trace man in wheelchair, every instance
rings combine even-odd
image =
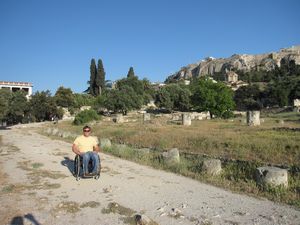
[[[91,132],[91,128],[88,126],[84,126],[83,129],[83,135],[78,136],[74,141],[72,147],[72,151],[77,155],[81,157],[82,157],[83,167],[83,173],[84,175],[91,174],[96,174],[99,170],[100,162],[98,154],[100,152],[99,141],[98,143],[98,138],[93,136],[90,136]],[[90,172],[89,170],[89,163],[91,159],[92,161],[92,167]]]

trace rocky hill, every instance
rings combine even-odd
[[[168,82],[174,80],[184,80],[205,75],[212,75],[216,73],[225,73],[231,70],[240,70],[245,72],[253,70],[266,70],[268,71],[274,69],[276,65],[280,67],[281,60],[285,59],[289,61],[294,60],[296,64],[300,64],[300,45],[296,46],[293,46],[289,48],[284,48],[279,50],[279,52],[274,52],[262,54],[253,55],[243,54],[235,54],[228,58],[217,58],[209,57],[204,59],[199,62],[182,67],[179,71],[174,74],[170,75],[165,81]]]

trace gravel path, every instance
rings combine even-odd
[[[140,165],[101,153],[102,167],[102,172],[99,180],[91,179],[83,179],[76,181],[72,174],[74,156],[70,144],[62,141],[53,140],[35,133],[33,128],[38,124],[15,126],[9,129],[0,129],[0,134],[3,143],[0,147],[0,212],[1,224],[64,224],[99,224],[103,225],[126,224],[134,224],[134,216],[139,215],[150,224],[170,225],[174,224],[194,225],[223,224],[259,224],[263,225],[276,224],[287,224],[300,225],[300,211],[288,206],[229,192],[188,178]]]

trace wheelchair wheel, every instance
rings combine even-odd
[[[80,178],[80,173],[82,165],[81,160],[79,155],[77,155],[75,156],[74,165],[74,175],[76,178],[76,180],[79,180]]]
[[[99,153],[98,155],[98,159],[99,165],[96,176],[94,177],[97,181],[100,177],[101,169],[101,163]]]

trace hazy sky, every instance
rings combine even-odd
[[[131,65],[140,79],[146,78],[152,81],[164,81],[168,75],[177,71],[183,66],[196,62],[208,56],[218,57],[229,57],[234,54],[256,54],[277,51],[281,48],[300,44],[300,0],[294,0],[156,0],[18,0],[0,0],[0,81],[16,81],[33,82],[33,92],[39,91],[50,90],[53,95],[59,86],[70,88],[75,92],[81,92],[86,89],[90,74],[89,68],[91,59],[102,59],[107,80],[115,80],[125,77]]]

